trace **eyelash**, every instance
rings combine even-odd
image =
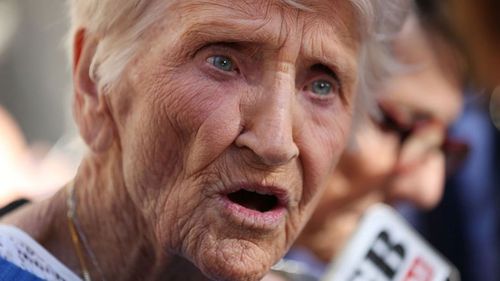
[[[236,56],[232,54],[232,50],[225,50],[225,48],[210,48],[202,57],[203,61],[203,65],[204,65],[208,72],[214,79],[223,81],[224,80],[232,79],[241,74],[240,62],[235,58]],[[216,67],[216,66],[209,62],[210,58],[219,56],[229,58],[233,66],[233,71],[225,71],[221,69]]]
[[[339,80],[332,77],[328,75],[318,75],[313,78],[306,80],[305,86],[303,87],[303,91],[307,92],[307,96],[312,100],[317,103],[321,105],[328,105],[335,101],[337,98],[341,98],[343,101],[345,100],[343,95],[342,86]],[[316,94],[312,92],[313,83],[318,81],[324,81],[330,83],[332,87],[330,94],[323,96]]]
[[[224,73],[228,74],[232,72],[235,73],[239,73],[240,71],[238,65],[232,57],[226,55],[218,54],[214,54],[216,55],[212,55],[206,58],[205,61],[213,68]],[[214,65],[216,57],[218,57],[225,58],[229,60],[233,68],[231,71],[225,71],[219,68]],[[212,62],[209,61],[213,58],[215,60]]]

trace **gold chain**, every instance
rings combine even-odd
[[[67,207],[68,207],[67,213],[68,225],[75,252],[79,261],[83,276],[84,281],[91,281],[91,279],[87,265],[83,253],[79,235],[77,230],[73,219],[75,210],[72,198],[74,186],[72,182],[71,185],[68,189]]]

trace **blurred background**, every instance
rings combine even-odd
[[[48,196],[70,178],[75,168],[70,158],[72,154],[67,148],[71,141],[69,137],[73,132],[70,104],[71,96],[70,70],[65,47],[65,35],[68,29],[65,5],[65,1],[57,0],[0,0],[0,178],[0,206],[19,197],[28,197],[29,199],[44,198]]]
[[[69,105],[71,88],[70,81],[70,70],[66,54],[64,38],[68,28],[64,1],[58,0],[0,0],[0,19],[2,34],[0,53],[0,82],[1,88],[0,97],[2,105],[7,108],[23,130],[26,140],[30,143],[39,141],[50,143],[56,142],[66,130],[70,118]]]
[[[74,148],[78,146],[73,137],[75,131],[71,115],[71,73],[65,47],[65,37],[68,27],[64,0],[0,0],[0,207],[20,198],[39,200],[48,196],[73,176],[79,153]],[[472,149],[465,164],[448,177],[444,199],[435,210],[423,213],[408,205],[400,205],[399,210],[426,238],[458,267],[465,281],[480,281],[497,280],[500,275],[500,191],[500,148],[500,133],[492,124],[488,110],[489,101],[487,95],[476,95],[477,90],[464,88],[465,105],[463,114],[450,130],[451,134],[467,140]]]

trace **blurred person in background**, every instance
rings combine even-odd
[[[438,207],[429,212],[420,212],[409,206],[402,206],[403,213],[424,236],[431,243],[453,263],[462,272],[462,281],[497,281],[500,275],[500,231],[499,227],[500,219],[500,201],[499,152],[500,133],[491,122],[488,112],[488,98],[470,89],[466,91],[464,112],[450,129],[450,136],[467,141],[471,149],[469,155],[463,166],[450,176],[446,183],[446,187],[442,202]]]
[[[430,0],[416,0],[415,2],[428,32],[441,44],[446,43],[461,51],[467,59],[463,67],[468,71],[467,78],[471,80],[472,87],[468,91],[467,104],[464,114],[453,128],[452,133],[468,139],[473,148],[470,159],[459,173],[450,179],[442,206],[428,214],[416,214],[413,210],[412,215],[430,240],[442,251],[448,254],[464,273],[463,280],[469,281],[482,280],[498,280],[500,273],[498,265],[500,261],[500,180],[499,172],[500,166],[500,70],[500,2],[496,0],[479,0],[475,1],[457,0],[438,1]],[[455,228],[440,227],[445,222],[452,222]]]
[[[371,124],[364,127],[356,136],[358,146],[344,153],[335,172],[330,176],[326,190],[310,220],[286,258],[303,264],[309,271],[293,280],[317,280],[321,278],[327,265],[340,252],[355,229],[360,218],[367,209],[375,203],[382,202],[391,204],[402,201],[409,201],[424,209],[434,208],[442,196],[445,176],[445,161],[451,148],[447,144],[447,128],[459,114],[462,102],[461,91],[461,83],[454,58],[443,53],[439,58],[434,54],[426,36],[421,30],[415,17],[410,17],[395,43],[394,50],[398,59],[403,65],[401,73],[397,73],[386,82],[378,101],[382,112],[382,118],[375,118]]]

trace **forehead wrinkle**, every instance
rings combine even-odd
[[[308,60],[321,63],[335,71],[341,80],[348,83],[353,83],[356,78],[357,58],[358,60],[357,53],[358,47],[352,39],[348,40],[344,39],[350,35],[346,35],[335,26],[320,23],[310,24],[304,30],[304,37],[301,50],[301,54]]]
[[[283,42],[282,27],[278,30],[273,26],[272,19],[262,19],[258,20],[248,19],[238,19],[216,18],[208,17],[201,21],[193,21],[191,25],[186,26],[185,30],[181,34],[180,42],[193,43],[197,42],[202,43],[215,43],[219,42],[236,43],[252,43],[263,46],[270,49],[279,49]]]
[[[273,5],[272,1],[266,0],[240,0],[236,1],[220,0],[177,0],[179,1],[175,7],[176,14],[182,10],[182,14],[188,15],[192,18],[196,18],[196,13],[205,12],[205,15],[215,15],[222,12],[221,16],[226,17],[230,14],[235,19],[253,19],[255,20],[267,18]],[[284,0],[277,0],[282,1]]]
[[[350,47],[355,47],[361,39],[359,32],[359,23],[357,10],[358,8],[353,4],[353,0],[346,1],[330,0],[332,1],[310,0],[308,6],[314,7],[315,12],[311,12],[303,11],[302,13],[305,18],[305,30],[308,32],[328,28],[336,34],[345,42],[354,45]]]
[[[183,14],[193,16],[193,13],[198,12],[207,12],[211,13],[218,12],[222,9],[223,10],[228,10],[237,18],[243,16],[247,17],[251,16],[250,11],[253,11],[246,6],[241,4],[248,4],[247,1],[234,1],[234,2],[215,0],[208,0],[200,1],[202,0],[193,1],[179,0],[177,5],[175,7],[176,12],[181,11]]]
[[[290,30],[289,25],[299,18],[299,9],[290,5],[283,0],[248,0],[232,1],[218,0],[190,1],[182,0],[173,5],[171,10],[178,14],[189,14],[189,17],[182,17],[187,21],[192,23],[192,27],[186,29],[185,35],[193,34],[194,35],[214,35],[211,29],[218,28],[217,32],[221,34],[223,38],[238,35],[239,41],[245,41],[258,43],[271,42],[274,47],[278,49],[284,45]],[[237,32],[237,34],[232,34],[232,32]]]

